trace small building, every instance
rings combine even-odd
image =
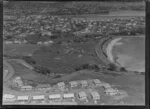
[[[106,95],[112,96],[118,94],[118,90],[111,88],[107,88],[105,91]]]
[[[16,96],[11,94],[3,94],[3,101],[6,102],[12,102],[16,100]]]
[[[92,90],[91,95],[94,101],[95,100],[100,100],[100,95],[97,91],[93,91]]]
[[[67,100],[73,100],[75,98],[74,93],[65,93],[63,96],[64,99]]]
[[[17,99],[19,101],[28,101],[29,100],[29,96],[18,96]]]
[[[14,78],[13,81],[13,82],[17,84],[17,86],[21,87],[22,85],[23,87],[23,82],[21,78],[21,77],[18,76]]]
[[[101,86],[102,86],[106,89],[107,88],[111,88],[110,84],[108,83],[103,82],[102,84],[101,82]]]
[[[57,83],[58,88],[60,89],[64,89],[65,87],[65,83],[64,82],[61,82]]]
[[[36,43],[39,45],[41,45],[43,43],[40,41]]]
[[[45,96],[43,95],[36,95],[32,97],[33,100],[37,100],[42,101],[40,100],[45,100]]]
[[[69,83],[71,87],[71,88],[76,87],[77,87],[78,83],[77,85],[77,81],[70,81]]]
[[[96,85],[100,85],[101,83],[102,82],[98,79],[93,79],[94,84]]]
[[[36,90],[48,90],[52,89],[50,85],[48,84],[39,84],[36,86]]]
[[[25,85],[27,86],[21,86],[21,90],[23,91],[27,91],[32,90],[33,87],[29,85]]]
[[[55,43],[51,40],[47,42],[51,43],[49,44]]]
[[[52,94],[54,95],[49,95],[49,100],[56,101],[61,100],[61,95],[59,94]]]
[[[3,70],[3,72],[7,74],[9,71],[10,70],[7,69]]]
[[[10,41],[5,41],[5,44],[12,44],[14,42]]]
[[[87,100],[87,96],[85,92],[83,91],[81,92],[79,92],[78,95],[79,99],[82,100]]]
[[[83,88],[84,87],[88,86],[88,84],[86,80],[84,80],[80,81],[80,82]]]
[[[17,44],[21,44],[21,41],[15,40],[14,43]]]
[[[50,42],[46,41],[45,40],[44,45],[48,45],[49,43]]]

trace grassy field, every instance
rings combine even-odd
[[[60,44],[56,44],[48,47],[42,47],[35,52],[34,53],[32,57],[36,62],[36,65],[44,66],[48,68],[53,72],[64,73],[70,73],[76,70],[74,69],[76,68],[83,64],[91,63],[97,63],[97,58],[95,54],[94,48],[96,44],[94,41],[90,41],[85,43],[80,43],[76,44],[74,43],[68,46]]]
[[[35,51],[38,49],[38,45],[28,44],[18,44],[20,45],[16,44],[3,44],[3,53],[4,55],[13,56],[26,56],[30,55]]]
[[[88,70],[76,72],[69,74],[66,75],[61,77],[62,78],[56,78],[56,79],[42,75],[36,73],[28,69],[22,65],[13,61],[9,61],[12,65],[14,67],[16,74],[14,74],[20,76],[24,79],[28,81],[31,81],[37,84],[40,83],[48,83],[52,85],[53,85],[59,82],[64,81],[70,81],[77,80],[96,79],[96,78],[101,80],[102,81],[109,83],[114,87],[119,88],[117,89],[123,90],[127,92],[129,96],[123,99],[124,103],[127,104],[135,104],[137,105],[144,104],[145,100],[144,95],[145,91],[144,90],[144,75],[138,75],[134,76],[128,75],[119,75],[114,76],[106,74],[101,72],[87,71]],[[106,98],[104,97],[103,101],[105,101],[109,104],[113,103],[115,102],[110,100],[112,99]]]

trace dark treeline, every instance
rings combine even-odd
[[[124,2],[136,2],[147,1],[145,0],[98,0],[101,1],[111,1]]]

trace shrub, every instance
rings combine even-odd
[[[36,64],[36,63],[32,58],[28,56],[25,56],[21,58],[27,62],[27,63],[32,64]]]
[[[115,64],[111,63],[108,65],[108,70],[114,71],[118,68],[117,67]]]
[[[121,66],[120,71],[124,72],[128,71],[123,67],[122,68]]]
[[[34,68],[36,72],[43,74],[50,74],[52,72],[47,68],[39,66],[35,66]]]

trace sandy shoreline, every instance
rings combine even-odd
[[[118,45],[118,43],[122,38],[121,37],[119,38],[113,39],[108,45],[106,49],[106,53],[108,57],[108,58],[110,61],[110,62],[114,63],[114,58],[112,52],[113,47],[116,45]],[[121,44],[120,42],[119,44]]]
[[[129,56],[125,54],[123,54],[117,55],[118,59],[116,61],[115,58],[113,55],[113,48],[114,46],[118,46],[122,44],[123,43],[119,41],[123,38],[121,37],[118,38],[116,38],[110,41],[106,48],[107,59],[111,62],[117,65],[118,66],[126,67],[127,70],[131,71],[135,71],[144,72],[145,70],[146,69],[140,66],[144,66],[143,65],[144,62],[137,62],[131,65],[128,63],[132,63],[129,61],[133,60],[131,61],[136,61],[131,59],[133,59],[133,56],[132,58],[129,54]],[[136,37],[141,37],[142,39],[142,36],[138,36]]]

